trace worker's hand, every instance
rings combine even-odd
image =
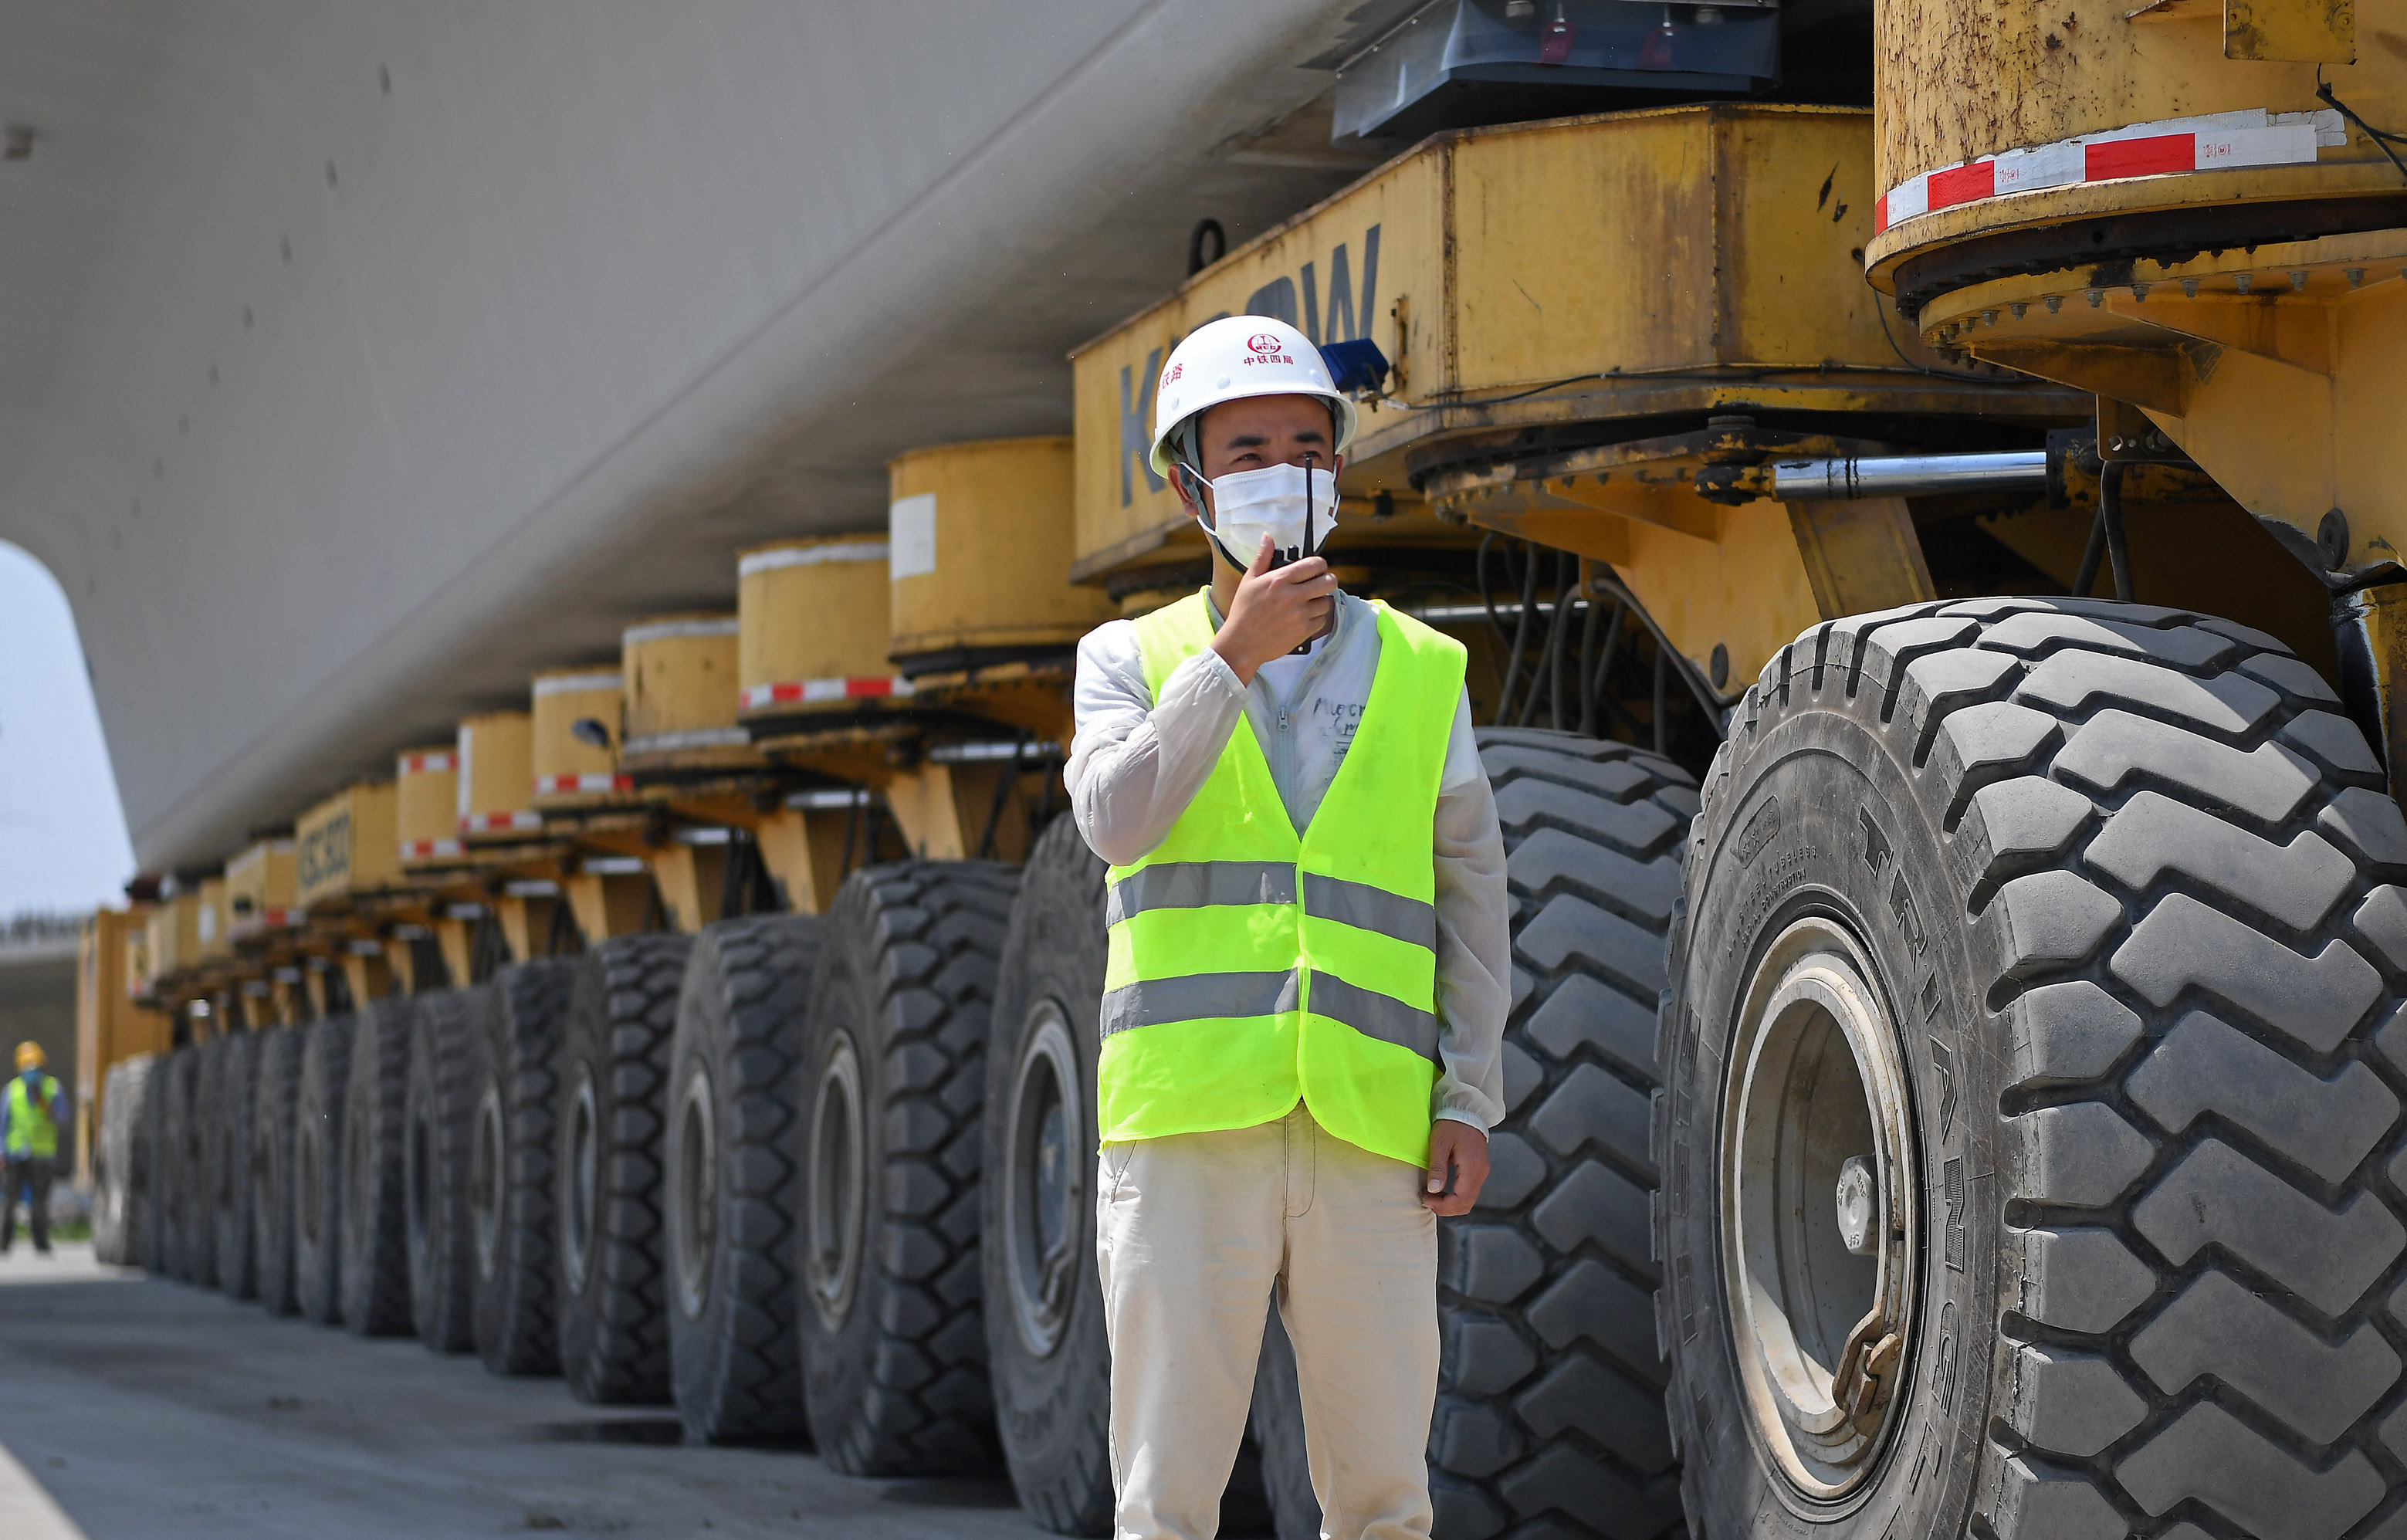
[[[1466,1214],[1474,1206],[1489,1169],[1487,1134],[1457,1119],[1435,1119],[1431,1129],[1430,1161],[1422,1199],[1424,1205],[1442,1218]]]
[[[1260,664],[1292,651],[1329,630],[1333,615],[1334,580],[1323,557],[1308,556],[1283,567],[1272,568],[1275,548],[1266,534],[1245,577],[1239,581],[1230,611],[1211,645],[1243,683],[1249,685]]]

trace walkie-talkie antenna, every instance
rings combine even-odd
[[[1303,542],[1298,553],[1297,560],[1312,554],[1316,549],[1314,518],[1316,510],[1314,485],[1311,480],[1316,456],[1308,451],[1303,458],[1303,468],[1306,474],[1306,517],[1303,535]]]
[[[1311,480],[1316,456],[1308,451],[1304,454],[1303,466],[1306,477],[1306,516],[1303,534],[1303,543],[1294,559],[1299,560],[1313,553],[1316,548],[1314,520],[1316,506],[1313,484]],[[1294,656],[1308,653],[1314,640],[1318,638],[1308,638],[1294,649]]]

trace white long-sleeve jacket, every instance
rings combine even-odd
[[[1080,642],[1074,698],[1076,733],[1064,776],[1075,819],[1092,850],[1114,865],[1136,860],[1161,842],[1209,775],[1241,717],[1249,720],[1291,820],[1302,831],[1317,810],[1354,736],[1375,671],[1381,644],[1372,606],[1341,592],[1336,627],[1306,655],[1278,659],[1260,668],[1249,688],[1208,648],[1184,662],[1165,679],[1158,701],[1147,688],[1135,627],[1128,620],[1107,622]],[[1510,999],[1510,937],[1504,855],[1493,796],[1474,741],[1467,695],[1457,706],[1431,834],[1438,931],[1434,980],[1441,1068],[1433,1091],[1433,1114],[1488,1129],[1503,1116],[1502,1039]]]

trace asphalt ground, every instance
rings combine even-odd
[[[436,1357],[411,1339],[360,1340],[344,1332],[267,1316],[254,1305],[94,1262],[88,1245],[61,1245],[55,1258],[36,1258],[22,1240],[0,1263],[0,1534],[8,1540],[372,1539],[558,1533],[641,1537],[843,1535],[851,1540],[1028,1540],[1044,1533],[1021,1516],[1004,1480],[867,1481],[833,1475],[804,1450],[682,1447],[673,1407],[599,1408],[577,1404],[557,1379],[497,1379],[471,1357]]]

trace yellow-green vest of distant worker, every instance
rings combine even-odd
[[[1434,1004],[1437,924],[1432,833],[1446,755],[1465,675],[1465,648],[1430,627],[1374,601],[1380,655],[1360,724],[1323,801],[1301,835],[1292,824],[1249,720],[1238,722],[1206,782],[1156,848],[1108,874],[1106,972],[1098,1083],[1099,1137],[1107,1142],[1251,1127],[1281,1118],[1302,1101],[1323,1129],[1360,1148],[1420,1166],[1427,1161],[1440,1030]],[[1135,620],[1147,687],[1155,696],[1178,664],[1210,645],[1216,627],[1204,592]]]
[[[9,1078],[7,1091],[7,1130],[5,1154],[9,1159],[54,1159],[57,1151],[57,1129],[50,1110],[61,1091],[57,1079],[45,1074],[39,1077],[38,1094],[30,1094],[26,1079],[21,1075]]]

